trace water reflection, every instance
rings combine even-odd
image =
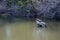
[[[38,29],[35,27],[36,25],[34,21],[28,20],[23,20],[25,19],[21,20],[20,20],[16,22],[11,22],[13,23],[2,21],[1,24],[2,22],[2,26],[0,26],[0,40],[46,40],[44,39],[49,40],[60,40],[60,22],[56,22],[55,20],[55,22],[51,21],[46,21],[48,27],[42,31],[39,30],[41,29]]]
[[[34,39],[32,40],[48,40],[48,37],[46,32],[46,28],[38,28],[33,30],[33,34],[32,34]]]
[[[11,35],[12,31],[11,33],[11,27],[8,25],[6,25],[6,32],[7,40],[11,40],[12,39],[11,37],[12,33]]]

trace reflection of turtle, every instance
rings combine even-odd
[[[39,19],[36,20],[37,27],[40,27],[45,28],[46,27],[46,23]]]

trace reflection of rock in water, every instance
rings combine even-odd
[[[6,25],[6,32],[7,40],[11,40],[12,39],[11,36],[12,35],[11,32],[11,27],[8,23],[8,25]]]
[[[38,28],[33,30],[33,35],[32,33],[33,37],[33,40],[48,40],[47,37],[45,28]]]

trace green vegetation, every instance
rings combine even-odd
[[[18,3],[18,5],[24,7],[22,6],[26,5],[32,1],[30,0],[20,0],[16,3]]]
[[[23,5],[27,4],[31,2],[31,0],[7,0],[7,5],[11,5],[12,3],[16,3],[20,6],[25,6]]]

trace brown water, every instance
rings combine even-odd
[[[36,27],[35,22],[32,21],[20,21],[21,22],[9,23],[7,22],[7,23],[5,23],[3,25],[0,26],[0,40],[37,40],[37,38],[40,38],[38,40],[42,40],[43,39],[43,40],[46,40],[47,39],[47,40],[60,40],[60,22],[46,21],[47,24],[47,28],[44,31],[41,31],[40,33],[38,32],[38,30],[35,28]],[[39,37],[42,36],[44,32],[44,35],[45,35],[45,39],[43,37]],[[36,33],[39,33],[37,36]],[[33,31],[37,30],[36,32]],[[40,33],[42,33],[40,34]],[[35,35],[34,34],[35,34]],[[46,35],[45,34],[46,34]],[[34,36],[33,36],[34,35]],[[36,36],[36,37],[35,37]],[[42,38],[42,39],[41,38]]]

